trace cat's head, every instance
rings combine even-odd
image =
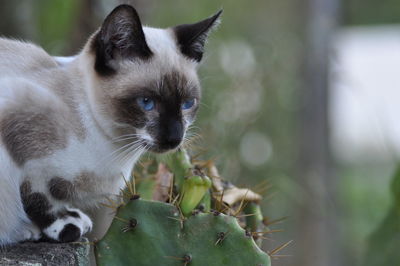
[[[87,66],[91,74],[89,80],[90,84],[89,97],[95,117],[106,134],[113,138],[120,138],[130,141],[138,141],[143,144],[151,151],[162,152],[177,148],[182,142],[186,131],[190,124],[194,121],[199,105],[201,94],[200,86],[197,74],[197,67],[202,58],[204,45],[209,32],[218,24],[221,11],[211,17],[197,23],[181,25],[165,29],[143,27],[135,9],[128,5],[119,5],[108,15],[99,31],[92,36],[85,49],[89,59]]]

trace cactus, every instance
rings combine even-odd
[[[174,174],[174,182],[178,190],[180,190],[183,184],[185,177],[189,176],[190,169],[192,169],[193,165],[191,164],[190,159],[186,151],[187,150],[181,149],[174,153],[173,156],[169,156],[161,157],[160,160],[166,163],[167,166],[171,169]]]
[[[96,258],[99,266],[106,265],[194,265],[259,265],[270,266],[270,261],[268,255],[260,250],[253,240],[239,225],[234,217],[222,214],[216,215],[209,213],[199,213],[186,218],[182,218],[178,209],[173,205],[159,202],[137,199],[120,208],[106,236],[96,244]]]
[[[263,222],[263,218],[259,204],[253,203],[255,202],[251,202],[247,204],[243,210],[246,216],[246,230],[251,232],[255,232],[254,236],[253,236],[256,242],[260,247],[262,243],[262,238],[260,237],[262,234],[256,232],[262,232],[267,229],[264,225]]]
[[[192,161],[185,150],[181,150],[165,158],[158,158],[156,164],[153,157],[150,162],[144,162],[136,172],[136,184],[132,182],[127,182],[128,189],[122,195],[123,203],[115,208],[116,216],[105,237],[96,243],[95,254],[98,265],[261,265],[270,266],[270,257],[259,248],[265,228],[262,222],[263,218],[259,205],[260,196],[248,189],[240,189],[227,182],[222,181],[215,166],[210,161],[204,162]]]
[[[182,187],[182,199],[180,205],[181,210],[184,216],[190,215],[193,209],[197,207],[200,202],[211,186],[211,180],[206,176],[201,176],[195,175],[191,176],[184,180]]]

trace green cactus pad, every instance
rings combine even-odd
[[[97,242],[95,252],[98,265],[116,266],[121,265],[167,265],[219,266],[223,265],[270,266],[270,259],[268,255],[259,249],[252,238],[246,235],[245,231],[239,225],[236,218],[222,214],[201,213],[182,219],[179,210],[173,205],[160,202],[138,199],[130,201],[127,205],[120,207],[114,220],[106,235],[101,241]]]

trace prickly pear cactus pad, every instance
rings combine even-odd
[[[97,243],[95,251],[97,264],[106,266],[131,265],[190,265],[197,266],[223,265],[270,266],[270,257],[259,249],[250,234],[240,227],[236,218],[217,212],[200,213],[196,211],[186,218],[176,206],[161,202],[144,200],[132,197],[128,203],[120,206],[114,220],[105,237]]]
[[[186,150],[182,149],[174,153],[160,158],[149,156],[147,161],[141,161],[141,165],[135,169],[134,178],[130,181],[126,181],[127,189],[121,191],[120,204],[111,199],[108,207],[115,209],[116,216],[111,226],[103,239],[95,243],[95,252],[98,265],[190,265],[209,266],[215,265],[244,266],[259,265],[270,266],[270,258],[282,256],[276,254],[289,245],[290,241],[266,253],[259,248],[265,235],[281,231],[271,230],[267,227],[273,224],[268,218],[263,216],[260,205],[262,195],[246,188],[239,188],[221,178],[212,160],[201,160],[196,156],[190,157]],[[259,188],[263,192],[266,184]]]

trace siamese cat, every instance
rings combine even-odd
[[[91,36],[81,52],[68,62],[58,61],[33,44],[0,38],[0,246],[22,241],[43,239],[49,241],[66,242],[75,241],[92,229],[92,222],[86,212],[96,207],[108,197],[115,196],[124,185],[124,177],[130,177],[133,165],[144,151],[160,153],[179,148],[189,125],[194,121],[201,95],[199,80],[196,71],[201,60],[206,39],[210,31],[218,24],[221,11],[211,17],[197,23],[181,25],[165,29],[143,27],[135,9],[128,5],[119,5],[107,16],[100,29]]]

